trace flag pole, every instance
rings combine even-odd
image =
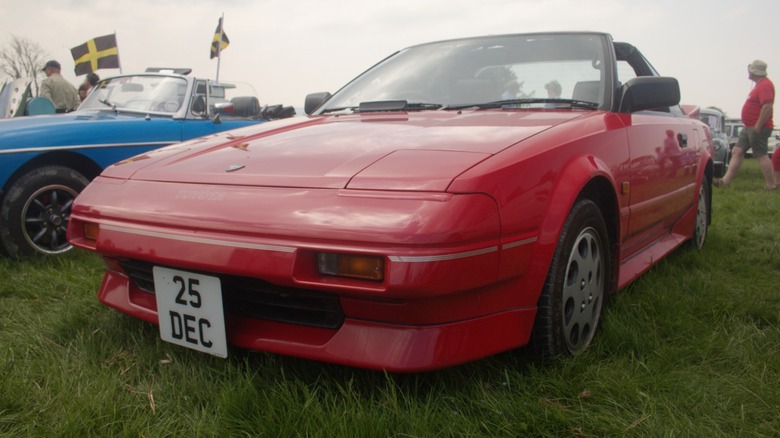
[[[219,84],[219,75],[221,59],[221,49],[224,30],[224,11],[221,17],[220,22],[219,37],[217,43],[217,60],[218,58],[217,65],[216,78],[215,83]]]

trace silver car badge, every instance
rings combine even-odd
[[[239,164],[232,164],[225,169],[226,172],[232,172],[241,169],[245,167],[245,165]]]

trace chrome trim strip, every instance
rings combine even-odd
[[[536,242],[538,239],[538,237],[532,237],[514,242],[509,243],[502,245],[502,250],[512,249],[513,248]]]
[[[476,256],[498,251],[498,246],[493,246],[480,249],[458,253],[424,256],[388,256],[389,260],[394,262],[417,263],[432,262],[452,260]],[[505,250],[536,242],[538,239],[536,236],[522,240],[502,245],[500,249]]]
[[[251,249],[265,251],[272,251],[288,253],[292,253],[296,251],[295,247],[261,244],[256,244],[207,238],[190,236],[185,236],[145,230],[140,230],[117,226],[109,225],[100,225],[101,229],[136,235],[172,240],[193,243],[231,247],[236,248]]]
[[[498,251],[498,246],[492,246],[490,247],[458,253],[424,256],[388,256],[389,260],[395,262],[417,263],[424,262],[430,262],[451,260],[470,257]]]
[[[136,235],[151,237],[194,243],[267,251],[273,251],[287,253],[292,253],[296,251],[295,247],[261,244],[256,244],[199,237],[185,236],[159,232],[133,229],[119,226],[109,225],[100,225],[101,229]],[[485,248],[457,253],[423,256],[387,256],[391,262],[419,263],[445,261],[471,257],[482,255],[498,251],[498,246],[491,246]],[[502,245],[500,249],[505,250],[532,243],[537,242],[537,237],[532,237],[522,240]]]
[[[123,143],[97,144],[74,145],[64,146],[53,146],[37,147],[17,149],[8,149],[0,150],[0,154],[22,153],[31,152],[42,152],[56,150],[56,151],[63,150],[91,149],[96,148],[111,148],[124,147],[165,146],[179,142],[179,140],[170,140],[172,141],[158,142]]]

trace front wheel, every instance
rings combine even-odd
[[[47,166],[32,170],[18,179],[9,189],[0,207],[0,240],[3,252],[12,257],[22,257],[55,255],[68,251],[71,247],[67,240],[66,233],[72,204],[77,195],[85,188],[89,181],[82,175],[74,170],[60,166]]]
[[[582,353],[590,345],[600,320],[604,303],[610,290],[612,258],[606,226],[602,213],[594,202],[586,199],[577,202],[569,214],[560,237],[538,305],[532,341],[537,352],[545,357],[572,356]]]

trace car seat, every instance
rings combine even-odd
[[[35,97],[28,100],[25,107],[24,114],[30,116],[34,115],[55,114],[56,110],[54,105],[50,99],[40,96],[42,97]]]
[[[600,81],[581,81],[576,83],[573,90],[572,99],[577,100],[596,103],[600,103]]]
[[[238,117],[248,117],[252,118],[257,117],[260,113],[260,107],[258,97],[250,96],[240,96],[230,99],[233,106],[233,116]]]

